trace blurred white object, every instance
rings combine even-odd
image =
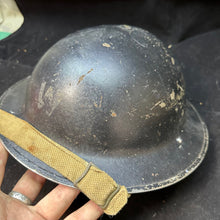
[[[19,9],[15,1],[13,0],[0,0],[0,40],[3,39],[16,31],[20,28],[24,21],[24,18]]]

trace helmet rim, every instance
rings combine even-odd
[[[137,193],[151,191],[166,187],[176,183],[183,179],[193,172],[200,164],[203,160],[206,154],[208,147],[208,131],[206,126],[199,114],[192,104],[188,100],[186,103],[186,119],[182,129],[173,139],[154,149],[146,150],[140,154],[136,153],[136,155],[131,152],[129,158],[127,155],[123,156],[102,157],[83,155],[78,155],[86,160],[95,164],[101,169],[105,171],[111,176],[120,184],[125,185],[129,193]],[[70,181],[63,177],[52,168],[23,150],[11,141],[4,137],[0,136],[4,143],[6,148],[12,156],[27,168],[54,182],[74,187]],[[24,92],[30,78],[30,76],[16,83],[3,94],[0,99],[0,107],[10,113],[22,118],[24,113],[25,96]]]

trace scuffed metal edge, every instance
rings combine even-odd
[[[203,130],[204,137],[201,150],[198,156],[197,157],[190,166],[189,166],[183,171],[182,171],[176,175],[166,180],[160,182],[154,183],[147,185],[143,185],[137,186],[127,187],[128,192],[132,194],[136,193],[140,193],[158,190],[172,185],[184,179],[197,169],[204,159],[208,149],[209,137],[208,129],[207,129],[206,125],[203,121],[198,112],[193,105],[189,102],[188,102],[196,114],[198,118],[201,123]]]
[[[147,192],[152,191],[158,190],[172,185],[182,180],[188,176],[194,171],[196,170],[201,163],[205,157],[206,153],[208,149],[209,136],[207,127],[206,126],[195,107],[189,102],[188,102],[190,106],[196,114],[201,124],[203,132],[203,141],[201,150],[199,154],[196,158],[192,163],[192,164],[182,171],[176,175],[170,178],[163,181],[153,183],[146,185],[139,185],[128,187],[127,188],[127,189],[130,194]],[[51,177],[47,177],[49,176],[43,174],[35,169],[30,167],[23,162],[27,161],[31,164],[32,164],[36,167],[41,168],[39,169],[44,170],[42,167],[39,167],[30,160],[24,156],[14,148],[14,151],[16,151],[16,153],[21,155],[21,159],[23,157],[24,161],[22,162],[21,160],[16,157],[16,155],[11,154],[11,153],[4,143],[4,145],[6,149],[10,154],[13,157],[20,163],[25,167],[42,176],[49,180],[58,184],[62,184],[68,186],[74,187],[73,183],[71,182],[56,171],[52,172],[46,170],[45,171],[51,174]],[[7,94],[8,90],[12,89],[12,87],[15,87],[24,80],[28,80],[30,76],[24,79],[19,81],[3,93],[0,97],[0,101],[1,103],[4,99],[6,94]],[[52,176],[62,180],[63,181],[57,181],[52,178]],[[4,141],[4,136],[3,139]]]

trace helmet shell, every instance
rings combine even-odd
[[[92,162],[111,176],[118,184],[126,186],[129,193],[145,192],[162,188],[173,184],[183,179],[195,170],[203,160],[208,148],[208,132],[205,124],[194,107],[185,97],[185,87],[183,78],[176,61],[160,40],[146,30],[126,25],[105,25],[82,30],[69,35],[58,42],[48,50],[38,63],[30,76],[10,87],[0,98],[0,108],[26,120],[43,133],[55,141],[89,162]],[[0,135],[11,155],[28,168],[52,181],[74,187],[73,183],[59,173],[6,138]]]
[[[102,26],[91,28],[69,35],[54,45],[41,59],[33,72],[28,88],[25,111],[25,119],[35,126],[46,135],[75,152],[102,154],[105,151],[117,153],[122,148],[139,148],[156,146],[173,135],[182,123],[184,114],[185,97],[183,77],[174,62],[175,62],[161,42],[153,35],[139,28],[122,25],[120,26]]]

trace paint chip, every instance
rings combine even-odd
[[[130,30],[132,28],[128,25],[123,25],[126,29]]]
[[[182,143],[182,139],[183,138],[179,137],[175,139],[177,140],[176,141],[181,144]]]
[[[110,46],[111,48],[111,45],[107,43],[106,43],[101,44],[105,47],[109,48]]]
[[[115,111],[113,110],[111,110],[111,116],[113,117],[117,117],[117,115]]]
[[[162,102],[158,105],[162,108],[164,108],[166,105],[166,103],[164,102]]]
[[[145,119],[147,119],[151,118],[151,115],[150,114],[146,114],[145,117]]]
[[[173,100],[175,99],[175,93],[173,89],[172,90],[172,91],[170,95],[170,99]]]
[[[171,58],[171,62],[174,66],[175,64],[175,60],[172,56]]]

